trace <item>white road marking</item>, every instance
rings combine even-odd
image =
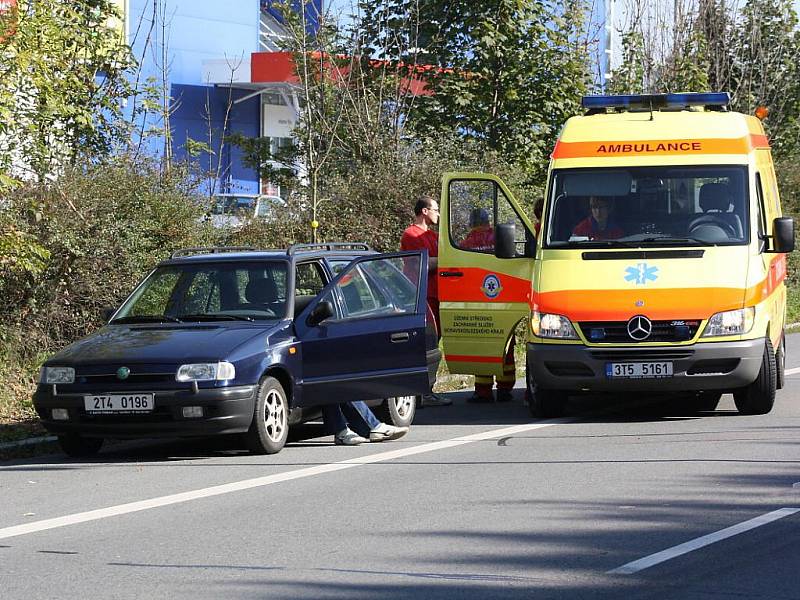
[[[555,419],[547,422],[524,424],[441,441],[377,453],[333,463],[298,469],[286,472],[164,496],[23,524],[0,529],[0,540],[33,533],[146,510],[265,486],[366,465],[454,447],[495,438],[508,436],[569,422],[574,419]],[[284,450],[291,452],[291,448]]]
[[[800,374],[800,367],[796,368],[794,368],[785,370],[784,374],[787,376],[791,375]]]
[[[648,568],[720,541],[751,530],[799,512],[800,508],[782,508],[752,519],[695,539],[626,564],[607,572],[608,574],[625,575],[633,574]]]

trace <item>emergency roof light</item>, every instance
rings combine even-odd
[[[591,111],[596,111],[608,108],[621,109],[647,109],[670,108],[677,109],[696,106],[727,108],[730,102],[730,94],[726,92],[710,92],[708,93],[678,93],[631,95],[606,95],[586,96],[582,97],[582,107]]]

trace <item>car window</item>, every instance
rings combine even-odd
[[[124,304],[115,316],[115,321],[137,322],[137,317],[165,317],[172,320],[255,320],[281,318],[286,314],[287,266],[286,261],[249,261],[245,262],[221,262],[173,264],[156,269]]]
[[[421,260],[418,255],[408,257],[391,257],[370,259],[348,268],[335,287],[336,296],[341,299],[341,319],[358,318],[381,315],[414,313],[416,309],[417,293]]]
[[[128,313],[129,316],[153,315],[166,314],[171,297],[181,274],[180,270],[173,268],[164,268],[156,271],[148,278],[146,283],[140,290],[137,300]]]
[[[308,263],[298,264],[296,269],[295,284],[295,295],[302,296],[319,294],[324,287],[325,283],[322,269],[320,264],[316,262]]]

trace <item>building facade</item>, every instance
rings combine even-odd
[[[140,78],[143,83],[148,78],[168,91],[170,136],[156,134],[149,139],[150,149],[157,153],[166,151],[166,142],[175,160],[187,159],[193,141],[209,145],[212,152],[203,152],[191,159],[200,161],[204,170],[218,174],[213,180],[213,194],[250,195],[266,194],[279,195],[282,191],[266,181],[260,181],[256,171],[243,165],[241,151],[222,141],[225,135],[237,132],[249,137],[269,137],[274,147],[289,144],[299,111],[290,54],[280,51],[280,40],[286,34],[280,14],[270,0],[119,0],[124,16],[125,34],[141,66]],[[310,29],[316,29],[317,15],[322,14],[322,0],[316,0],[305,9]],[[147,126],[164,131],[163,115],[155,112],[147,115]]]

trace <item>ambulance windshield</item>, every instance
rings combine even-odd
[[[640,247],[742,245],[749,243],[747,171],[745,166],[671,166],[556,170],[552,178],[550,200],[545,217],[547,222],[545,246],[550,248],[567,247]]]

